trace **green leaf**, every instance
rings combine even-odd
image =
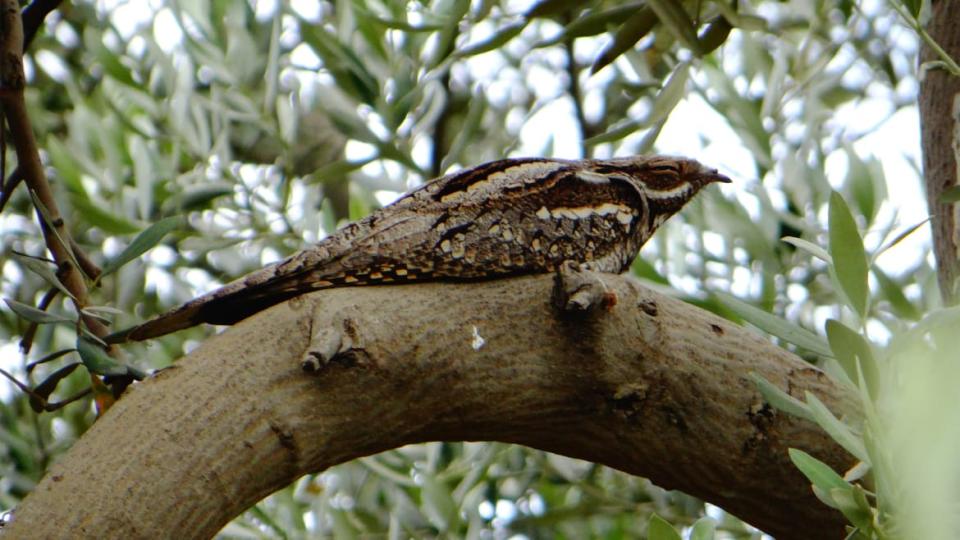
[[[612,41],[596,59],[591,67],[591,73],[595,73],[612,62],[623,53],[631,48],[652,30],[658,20],[655,14],[647,6],[639,9],[628,18],[618,29],[614,36]]]
[[[707,54],[715,50],[725,43],[733,27],[729,21],[724,16],[717,16],[708,25],[706,29],[701,35],[698,40],[698,48],[702,54]]]
[[[585,146],[590,147],[619,140],[641,129],[655,127],[652,131],[654,135],[658,134],[663,122],[683,97],[686,91],[686,84],[689,78],[689,63],[684,62],[678,65],[654,99],[650,112],[647,117],[642,120],[630,119],[616,124],[605,132],[591,137],[584,141]]]
[[[338,131],[349,138],[375,145],[381,142],[377,136],[361,118],[356,113],[356,111],[346,107],[340,107],[338,103],[334,102],[331,107],[325,109],[328,114],[331,121]]]
[[[130,375],[138,379],[142,379],[146,377],[146,373],[132,366],[123,363],[111,357],[103,348],[100,344],[85,336],[79,336],[76,343],[76,347],[83,363],[90,372],[101,375],[108,375],[117,376]]]
[[[34,395],[30,396],[31,408],[38,412],[43,410],[43,404],[38,401],[35,396],[41,397],[45,400],[48,400],[50,396],[55,390],[61,380],[72,374],[81,363],[75,362],[58,369],[47,377],[33,389]]]
[[[338,160],[323,166],[310,175],[318,181],[343,181],[348,174],[363,167],[377,158],[375,156],[355,161]]]
[[[764,400],[776,409],[784,412],[796,417],[806,419],[814,423],[814,417],[807,404],[788,394],[783,390],[769,382],[761,376],[755,373],[751,373],[750,376],[757,386]]]
[[[117,214],[104,209],[105,205],[96,203],[88,199],[80,197],[72,197],[71,202],[78,215],[82,216],[85,221],[107,233],[121,235],[130,234],[138,231],[140,227],[132,221],[125,219]]]
[[[19,302],[11,299],[4,299],[4,302],[20,317],[24,319],[38,324],[59,323],[75,323],[76,319],[62,315],[53,314]]]
[[[471,2],[467,0],[447,0],[441,9],[446,17],[446,21],[443,27],[435,36],[435,47],[428,64],[429,69],[435,68],[447,59],[456,49],[456,41],[461,31],[461,22],[468,14]]]
[[[61,357],[74,351],[76,349],[71,348],[67,349],[62,349],[49,354],[33,362],[27,364],[25,369],[28,375],[39,365],[53,361]]]
[[[833,191],[830,198],[829,211],[829,226],[830,250],[839,284],[854,311],[862,318],[866,318],[868,309],[868,285],[867,281],[868,263],[861,238],[855,220],[846,203],[838,192]]]
[[[227,195],[232,195],[235,191],[234,185],[226,182],[205,182],[205,183],[189,186],[182,192],[166,200],[162,207],[164,211],[171,212],[184,212],[206,208],[210,202],[220,197]]]
[[[831,356],[832,352],[825,340],[821,337],[797,325],[751,305],[726,293],[714,293],[719,300],[732,311],[748,322],[768,333],[788,342],[823,356]]]
[[[696,27],[681,3],[673,0],[648,0],[648,4],[656,14],[662,23],[681,43],[699,56],[703,55],[698,40]]]
[[[498,32],[488,38],[477,43],[471,44],[457,51],[454,55],[457,58],[463,58],[480,54],[494,50],[501,47],[519,34],[528,24],[528,20],[521,20],[502,27]]]
[[[131,134],[128,138],[128,150],[132,163],[137,196],[136,197],[139,208],[139,217],[143,219],[147,218],[153,205],[153,188],[156,181],[156,167],[154,161],[154,153],[143,138],[137,135]]]
[[[895,246],[922,226],[932,219],[928,217],[920,222],[908,228],[899,234],[892,240],[879,249],[874,255],[874,259],[881,254]]]
[[[539,17],[544,17],[561,14],[571,10],[577,4],[568,0],[541,0],[528,10],[524,16],[528,18]]]
[[[420,23],[415,25],[405,21],[393,18],[385,18],[374,15],[371,15],[371,19],[390,29],[394,29],[401,30],[405,32],[416,33],[421,33],[434,32],[444,28],[444,24],[434,23]]]
[[[869,343],[857,332],[838,321],[833,319],[827,319],[825,326],[826,333],[834,357],[840,364],[851,380],[855,383],[860,380],[860,373],[862,373],[870,396],[877,397],[877,390],[879,375],[875,359]]]
[[[584,16],[578,17],[566,26],[562,32],[552,38],[540,42],[535,45],[536,48],[551,46],[576,37],[592,36],[606,32],[610,26],[620,24],[635,11],[644,7],[643,1],[616,6],[606,10],[593,10]]]
[[[853,525],[862,530],[870,530],[872,527],[872,510],[867,502],[860,486],[850,485],[849,488],[835,488],[829,491],[830,498],[836,503],[836,506]]]
[[[314,24],[308,21],[301,21],[300,29],[304,40],[322,60],[325,67],[335,79],[337,84],[344,93],[354,96],[364,103],[375,105],[376,100],[380,95],[380,90],[377,78],[368,70],[364,63],[351,48],[340,41],[339,37],[322,26]]]
[[[41,218],[48,230],[62,247],[66,253],[70,263],[76,267],[81,269],[81,265],[77,262],[70,243],[65,240],[60,234],[58,227],[54,225],[54,221],[50,212],[38,195],[32,188],[28,191],[35,207],[39,213]],[[61,223],[59,229],[63,230],[62,221]]]
[[[762,103],[747,98],[737,89],[732,77],[708,61],[698,65],[698,70],[707,75],[709,88],[717,92],[717,97],[710,100],[712,106],[729,121],[744,145],[751,150],[760,166],[766,168],[773,165],[770,135],[764,127],[761,111]],[[790,169],[786,167],[784,181],[789,180]],[[809,185],[811,178],[805,176],[802,181]],[[780,161],[788,163],[792,160],[799,161],[792,157]]]
[[[458,507],[446,485],[435,476],[423,472],[423,481],[421,494],[424,511],[430,522],[441,532],[449,531],[456,522],[457,518]]]
[[[885,186],[885,180],[882,168],[877,160],[870,158],[866,160],[861,159],[850,144],[846,144],[845,148],[848,161],[848,169],[845,184],[855,204],[867,221],[868,228],[873,222],[880,205],[878,204],[886,197]]]
[[[116,257],[108,262],[104,267],[101,277],[111,274],[132,260],[140,256],[158,244],[166,234],[180,227],[182,223],[182,219],[177,216],[173,216],[161,220],[151,225],[143,231]]]
[[[760,16],[748,14],[738,13],[735,8],[722,2],[719,2],[713,5],[732,26],[747,31],[756,31],[765,32],[769,31],[769,24],[767,20]]]
[[[50,396],[55,390],[61,380],[67,377],[75,371],[77,367],[83,365],[79,362],[75,362],[60,368],[51,374],[35,387],[30,394],[30,398],[31,408],[37,412],[45,410],[47,404]]]
[[[487,109],[487,104],[486,100],[479,97],[475,97],[469,101],[467,113],[462,124],[462,128],[457,131],[446,155],[441,161],[440,171],[445,171],[453,163],[460,161],[465,149],[469,146],[470,142],[476,140],[476,133],[481,125],[483,116]]]
[[[822,428],[839,444],[852,455],[861,461],[869,463],[869,457],[866,451],[863,440],[854,434],[850,427],[839,420],[814,394],[807,392],[806,396],[807,404],[817,423]]]
[[[911,15],[916,19],[918,18],[922,7],[922,0],[902,0],[904,5],[908,10]]]
[[[680,101],[686,94],[687,81],[689,80],[690,69],[690,64],[686,62],[677,65],[669,79],[655,98],[650,115],[645,121],[645,125],[650,125],[665,119],[673,110]]]
[[[29,257],[18,254],[14,254],[15,258],[32,272],[38,275],[65,295],[70,298],[74,298],[73,294],[62,284],[48,263],[39,260],[32,257]]]
[[[375,58],[379,60],[387,60],[389,56],[385,45],[386,35],[385,29],[376,17],[373,17],[363,2],[352,2],[352,6],[355,18],[354,22],[356,30],[362,35],[371,52],[375,54]]]
[[[54,135],[47,138],[45,148],[57,173],[57,177],[62,180],[65,186],[69,189],[71,196],[76,197],[86,196],[82,184],[81,179],[84,173],[83,169],[77,161],[73,151]]]
[[[715,537],[715,533],[717,525],[716,521],[709,517],[704,517],[697,520],[693,526],[690,535],[689,540],[713,540]]]
[[[786,243],[790,244],[808,253],[813,256],[822,260],[832,265],[832,258],[826,250],[820,246],[804,239],[790,236],[786,236],[780,239]]]
[[[794,464],[807,478],[813,486],[828,494],[836,489],[849,491],[852,487],[841,476],[834,471],[826,464],[803,451],[791,447],[788,451],[789,457]]]
[[[99,61],[104,72],[108,74],[113,78],[125,84],[136,87],[137,83],[134,78],[129,67],[121,60],[120,56],[115,53],[109,48],[100,42],[96,42],[92,51],[88,50],[87,52],[92,54]]]
[[[605,132],[591,137],[585,140],[584,144],[589,147],[593,147],[601,144],[618,141],[639,130],[644,128],[645,123],[637,120],[627,120],[617,123]]]
[[[875,265],[872,269],[873,274],[879,285],[881,294],[889,301],[895,315],[901,318],[916,321],[921,319],[923,314],[919,308],[904,295],[902,287],[878,267]]]
[[[662,518],[655,514],[651,514],[648,524],[647,535],[648,540],[682,540],[682,537],[676,531],[671,524]]]

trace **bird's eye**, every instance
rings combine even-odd
[[[679,175],[679,169],[677,165],[673,164],[664,164],[660,165],[651,166],[649,170],[652,172],[657,173]]]

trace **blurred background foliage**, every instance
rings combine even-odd
[[[775,315],[814,341],[786,340],[782,344],[816,363],[826,319],[851,320],[832,272],[814,247],[827,245],[828,202],[834,189],[844,195],[862,232],[870,263],[870,312],[853,324],[881,343],[938,303],[925,232],[879,256],[885,247],[925,216],[918,167],[916,36],[891,4],[880,1],[616,1],[378,0],[76,0],[52,12],[26,55],[30,112],[51,182],[76,243],[102,267],[153,222],[177,215],[181,223],[145,256],[124,266],[92,292],[95,303],[115,309],[113,327],[121,329],[283,257],[435,176],[504,156],[604,157],[663,151],[693,156],[734,177],[734,185],[706,193],[666,225],[637,260],[633,272],[644,281],[727,317],[762,324],[750,307]],[[390,451],[301,479],[240,516],[223,531],[224,537],[569,537],[633,538],[644,534],[652,511],[683,529],[709,514],[727,538],[758,537],[760,533],[698,500],[600,466],[498,443],[433,443]],[[7,386],[0,407],[0,508],[11,509],[95,418],[89,399],[37,416],[24,396]],[[0,215],[3,297],[36,306],[50,285],[14,253],[43,257],[46,249],[26,191],[15,190]],[[69,326],[41,324],[28,354],[17,347],[29,323],[8,309],[0,312],[1,366],[34,386],[63,365],[65,358],[26,372],[27,363],[72,346],[76,336]],[[127,349],[135,365],[145,369],[165,368],[214,330],[201,326]],[[90,385],[82,367],[59,383],[53,398],[65,398]],[[57,300],[47,310],[65,313],[73,307]]]

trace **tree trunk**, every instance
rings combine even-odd
[[[956,157],[960,144],[960,78],[940,69],[928,70],[921,78],[919,100],[920,108],[924,174],[929,211],[932,217],[933,246],[937,262],[938,281],[943,301],[947,305],[957,304],[956,280],[960,273],[958,222],[958,204],[941,202],[941,195],[947,190],[957,185],[958,167]],[[960,18],[960,3],[941,0],[932,2],[932,18],[927,30],[935,42],[953,59],[960,59],[960,33],[957,29],[957,22]],[[929,46],[923,45],[919,61],[924,62],[940,59]]]
[[[333,289],[300,297],[261,313],[212,338],[174,366],[131,388],[66,454],[19,507],[3,538],[208,538],[258,500],[298,478],[348,460],[416,442],[493,440],[515,443],[604,464],[711,501],[779,538],[843,538],[843,517],[819,502],[787,456],[787,447],[799,447],[842,471],[855,461],[814,425],[774,410],[762,400],[749,376],[754,372],[798,397],[812,391],[837,413],[853,411],[851,397],[818,370],[752,332],[695,307],[648,290],[626,276],[601,277],[618,302],[591,315],[573,318],[552,307],[553,277],[540,276],[467,284],[431,284]],[[318,365],[316,356],[350,348],[350,353]],[[320,368],[312,374],[301,366],[304,359]]]

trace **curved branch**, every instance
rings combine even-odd
[[[63,0],[34,0],[23,10],[22,15],[24,30],[24,42],[23,46],[24,50],[28,49],[33,40],[48,14],[59,7]]]
[[[94,535],[101,538],[207,538],[256,501],[303,475],[355,458],[419,441],[492,440],[516,443],[605,464],[711,501],[780,538],[842,537],[843,517],[820,503],[786,456],[787,447],[800,447],[842,471],[855,461],[812,424],[777,412],[763,402],[748,375],[755,372],[796,396],[812,391],[837,412],[850,411],[848,396],[821,372],[751,332],[697,308],[643,288],[627,277],[601,276],[618,301],[595,314],[564,319],[551,304],[552,276],[538,276],[469,284],[431,284],[327,290],[300,297],[259,314],[210,339],[179,363],[129,390],[51,470],[19,508],[5,538],[56,538]],[[337,350],[332,362],[316,361]]]

